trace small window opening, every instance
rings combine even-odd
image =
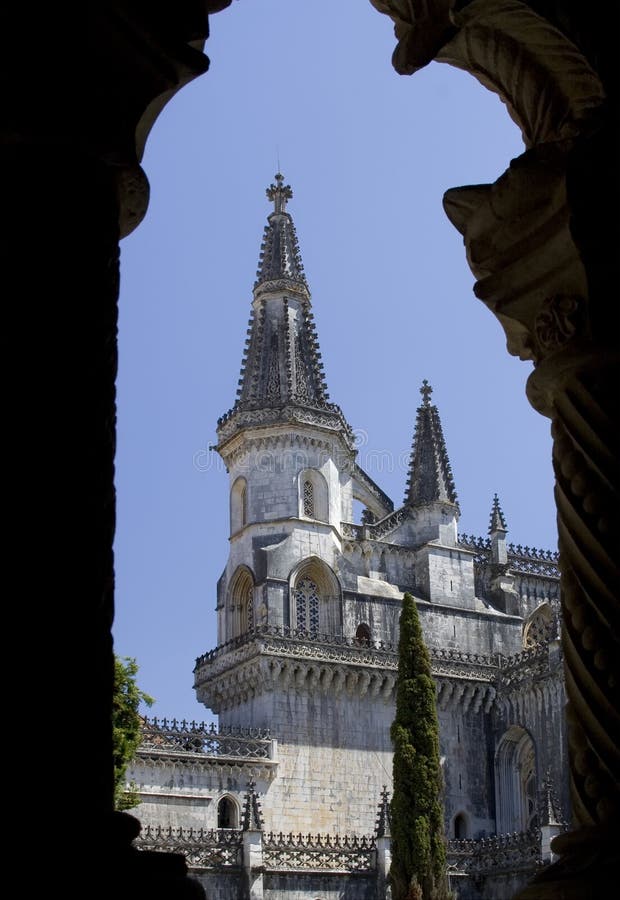
[[[371,641],[371,633],[370,628],[366,623],[362,623],[357,626],[356,632],[356,641],[363,645],[369,645]]]
[[[219,829],[234,829],[238,827],[237,816],[237,809],[236,805],[232,799],[228,797],[224,797],[219,800],[217,811],[217,820]]]
[[[311,481],[305,480],[303,486],[303,515],[310,518],[315,518],[314,490],[314,487]]]
[[[458,840],[462,840],[467,838],[467,825],[465,817],[461,814],[458,814],[454,820],[454,838]]]

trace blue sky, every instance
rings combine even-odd
[[[162,112],[149,137],[143,163],[152,191],[147,217],[122,243],[119,336],[115,650],[138,660],[140,685],[157,699],[152,715],[210,720],[213,716],[195,701],[191,678],[195,657],[216,645],[215,587],[228,553],[228,477],[214,452],[216,421],[234,402],[263,227],[270,209],[264,193],[279,166],[295,194],[288,207],[295,222],[310,289],[329,392],[357,433],[360,463],[399,506],[402,501],[420,384],[428,378],[440,413],[461,507],[460,532],[485,536],[494,492],[498,492],[513,542],[548,549],[557,547],[549,423],[527,404],[524,385],[533,367],[507,355],[503,330],[474,294],[461,238],[442,212],[442,195],[448,187],[494,181],[523,149],[520,134],[500,100],[463,72],[435,63],[412,77],[397,76],[390,63],[395,42],[390,22],[363,0],[308,2],[297,0],[242,0],[211,19],[210,72],[181,90]]]

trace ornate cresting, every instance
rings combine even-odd
[[[398,44],[392,60],[398,72],[409,75],[434,59],[465,69],[498,94],[521,129],[527,149],[494,184],[449,189],[444,198],[445,212],[464,238],[468,261],[477,281],[473,292],[495,313],[506,333],[509,352],[535,364],[526,389],[533,407],[551,419],[559,537],[565,667],[574,831],[555,839],[552,847],[562,858],[528,887],[521,897],[599,897],[613,855],[612,836],[620,811],[618,773],[620,767],[617,663],[619,586],[617,401],[618,355],[613,297],[617,295],[617,232],[607,224],[606,208],[617,211],[617,154],[613,110],[612,64],[603,35],[604,17],[577,4],[552,3],[548,20],[517,0],[477,0],[456,6],[449,0],[370,0],[377,9],[393,18]]]

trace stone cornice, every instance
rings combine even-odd
[[[255,522],[244,526],[229,537],[231,541],[235,541],[241,536],[248,532],[257,531],[262,533],[266,523],[270,526],[278,525],[291,530],[296,527],[303,527],[306,531],[310,525],[314,532],[331,533],[340,541],[340,535],[337,528],[329,523],[318,520],[302,519],[298,517],[289,517],[280,519],[269,519],[267,523],[264,521]],[[281,581],[288,583],[285,579],[271,579],[270,576],[269,580]]]
[[[292,403],[283,406],[263,406],[252,409],[248,408],[234,407],[218,421],[218,452],[225,458],[228,441],[242,430],[266,428],[284,424],[289,425],[310,426],[316,429],[338,434],[350,452],[354,450],[354,436],[339,407],[334,404],[326,403],[320,407],[303,406]]]
[[[228,466],[239,463],[252,452],[272,451],[280,451],[289,447],[320,450],[333,457],[338,457],[341,469],[344,463],[353,459],[352,451],[339,434],[327,437],[322,431],[315,435],[291,430],[289,426],[275,423],[275,425],[261,427],[255,437],[248,436],[247,432],[238,433],[223,445],[218,445],[217,450],[225,461]]]
[[[280,629],[268,626],[220,647],[196,661],[195,684],[198,700],[218,712],[266,691],[287,690],[379,697],[388,702],[393,700],[398,662],[396,650],[388,645],[361,645],[353,639],[285,633]],[[441,710],[457,706],[477,713],[482,706],[487,711],[495,700],[509,701],[512,691],[520,692],[523,685],[561,680],[561,657],[549,652],[553,645],[543,644],[510,657],[460,652],[455,649],[430,648],[431,670],[437,686],[438,702]]]
[[[132,766],[142,765],[159,769],[166,768],[181,768],[185,771],[191,771],[202,774],[206,769],[213,769],[215,774],[222,774],[231,775],[245,773],[247,778],[251,775],[255,778],[270,780],[275,777],[278,765],[278,759],[241,758],[232,756],[209,756],[193,753],[189,751],[155,751],[151,749],[138,747]],[[149,798],[154,795],[149,793]]]

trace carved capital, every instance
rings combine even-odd
[[[449,218],[463,236],[469,264],[477,280],[473,291],[497,317],[506,333],[508,350],[512,354],[537,363],[588,333],[588,286],[584,267],[570,232],[570,211],[567,203],[565,174],[570,143],[540,146],[513,160],[507,171],[493,184],[450,189],[444,196],[444,207]]]

